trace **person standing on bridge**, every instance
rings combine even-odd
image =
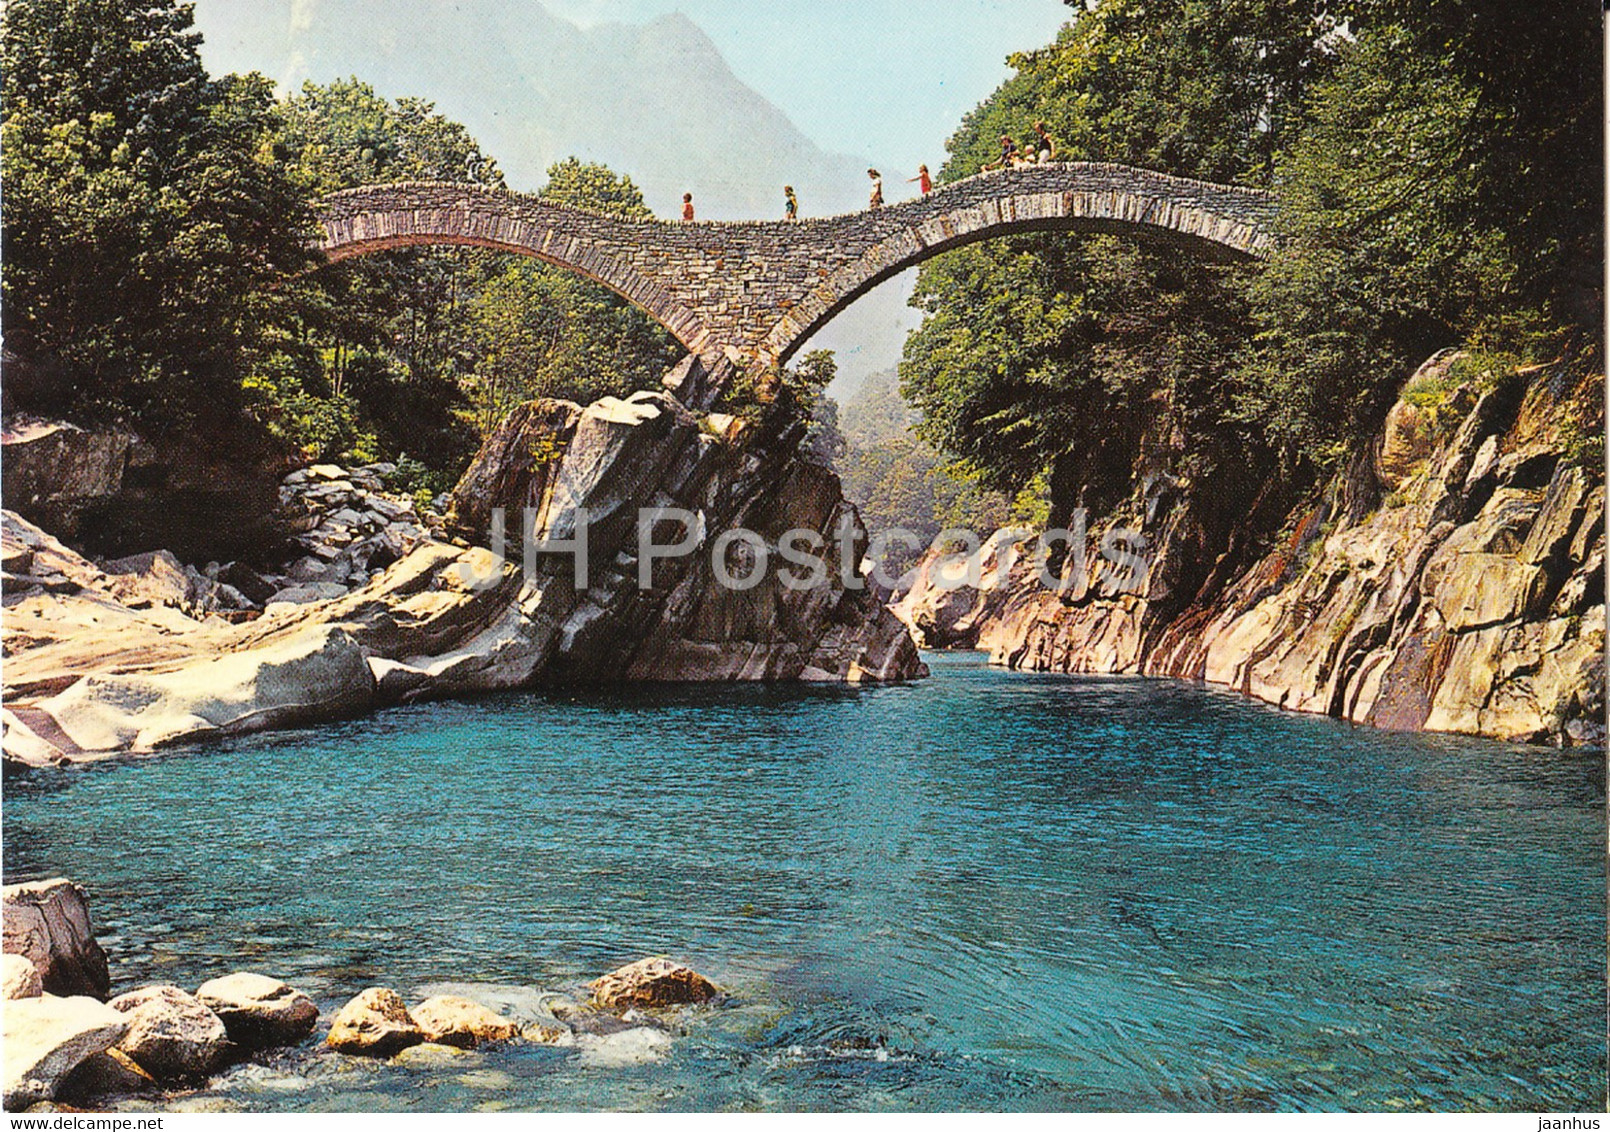
[[[1044,121],[1036,121],[1033,125],[1038,138],[1036,150],[1036,158],[1039,163],[1045,163],[1055,160],[1055,143],[1048,131]]]
[[[685,193],[683,199],[682,216],[682,220],[686,222],[692,222],[695,218],[695,214],[693,202],[693,198],[691,193]]]
[[[919,172],[917,177],[908,179],[908,184],[914,181],[919,183],[920,194],[927,195],[932,189],[932,182],[928,168],[925,163],[919,166]]]
[[[785,220],[794,221],[798,219],[798,203],[794,188],[786,184],[784,188],[785,198]]]
[[[869,168],[868,174],[872,184],[868,208],[879,208],[883,203],[883,198],[881,174],[874,168]]]

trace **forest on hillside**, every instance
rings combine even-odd
[[[404,249],[312,270],[313,204],[327,192],[373,182],[433,179],[502,186],[499,166],[464,129],[419,98],[384,99],[359,78],[304,87],[281,100],[262,75],[209,77],[202,65],[188,7],[173,0],[20,0],[5,7],[3,33],[3,295],[7,333],[6,407],[94,423],[119,423],[161,435],[233,418],[250,422],[305,459],[401,461],[403,485],[435,492],[449,487],[484,437],[513,406],[536,395],[588,400],[653,384],[679,355],[670,336],[636,309],[597,285],[536,261],[469,249]],[[553,165],[543,198],[629,217],[649,214],[629,177],[574,158]]]
[[[913,299],[926,316],[905,347],[901,389],[920,414],[919,435],[1009,496],[1040,482],[1058,520],[1075,504],[1110,509],[1148,476],[1212,483],[1235,508],[1260,497],[1272,516],[1345,461],[1377,427],[1413,368],[1440,348],[1466,351],[1446,384],[1480,384],[1525,363],[1553,363],[1576,375],[1600,373],[1602,167],[1601,10],[1589,1],[1439,0],[1069,0],[1075,16],[1052,44],[1012,57],[1015,74],[961,123],[941,180],[968,177],[999,156],[1001,135],[1023,144],[1044,121],[1063,159],[1122,162],[1188,177],[1271,189],[1282,205],[1279,249],[1267,263],[1231,265],[1194,261],[1170,249],[1112,236],[1028,235],[976,244],[925,264]],[[1603,443],[1585,434],[1579,454],[1594,465]],[[1427,402],[1445,390],[1415,390]]]

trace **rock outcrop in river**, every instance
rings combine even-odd
[[[46,993],[37,972],[71,969],[88,947],[100,954],[80,888],[65,878],[5,887],[8,929],[15,910],[36,907],[47,894],[58,909],[72,903],[72,925],[53,934],[9,930],[5,939],[4,1067],[0,1104],[10,1112],[59,1101],[77,1109],[159,1104],[205,1101],[204,1094],[229,1086],[229,1077],[248,1078],[293,1064],[305,1071],[335,1056],[386,1059],[403,1071],[449,1066],[487,1046],[528,1043],[573,1049],[578,1064],[621,1066],[662,1059],[698,1008],[721,996],[714,983],[691,968],[659,956],[624,965],[587,985],[592,997],[579,1002],[563,992],[507,985],[439,984],[412,1008],[392,989],[371,986],[335,1009],[321,1038],[316,1034],[321,1012],[309,996],[267,975],[239,971],[204,982],[193,994],[174,984],[136,986],[106,1003],[104,978],[96,997]]]
[[[1206,679],[1281,706],[1394,729],[1460,732],[1571,745],[1603,742],[1605,629],[1604,484],[1595,458],[1584,456],[1582,440],[1596,433],[1597,383],[1562,390],[1558,377],[1542,369],[1505,375],[1481,389],[1462,384],[1428,404],[1425,395],[1395,404],[1375,445],[1313,503],[1290,517],[1283,541],[1238,570],[1228,550],[1206,563],[1198,587],[1180,596],[1174,589],[1193,574],[1188,558],[1201,547],[1184,518],[1189,494],[1161,478],[1130,509],[1091,524],[1092,547],[1110,529],[1128,525],[1146,534],[1152,566],[1146,586],[1134,594],[1100,581],[1098,556],[1088,558],[1089,574],[1052,591],[1039,583],[1033,541],[1025,543],[1003,589],[934,592],[931,560],[898,609],[930,640],[986,648],[996,663],[1032,670],[1146,674]],[[1410,387],[1437,390],[1453,359],[1444,356],[1423,367]]]
[[[541,401],[519,410],[488,441],[452,497],[456,544],[410,532],[400,544],[354,510],[328,555],[305,539],[293,568],[308,573],[339,562],[342,581],[307,580],[330,590],[271,594],[266,611],[238,617],[195,600],[201,575],[157,554],[116,576],[15,514],[5,514],[5,757],[36,765],[144,750],[188,739],[308,723],[396,703],[564,681],[653,680],[899,680],[924,671],[908,633],[859,580],[867,534],[831,472],[795,456],[803,426],[778,415],[753,422],[717,412],[698,417],[668,392],[644,392],[587,406]],[[794,589],[776,567],[785,534],[810,531],[822,548],[821,585]],[[691,523],[664,522],[652,534],[660,544],[685,543],[686,553],[665,554],[639,569],[639,513],[646,508],[677,509]],[[522,554],[522,521],[530,507],[535,538],[557,544],[586,531],[589,570],[578,579],[571,553]],[[501,507],[507,527],[507,560],[493,554],[493,514]],[[753,531],[760,544],[722,538],[737,527]],[[696,387],[702,375],[682,367],[678,388]],[[748,585],[757,557],[771,565]],[[718,574],[741,579],[739,585],[717,585]],[[371,575],[394,552],[401,559]],[[373,549],[352,559],[352,546]]]

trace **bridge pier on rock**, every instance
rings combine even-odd
[[[570,554],[542,554],[519,602],[524,620],[543,629],[531,676],[541,682],[636,680],[809,680],[858,682],[908,679],[925,672],[907,630],[868,588],[847,585],[867,547],[868,535],[831,470],[801,460],[795,451],[804,427],[794,421],[777,429],[729,418],[718,437],[675,398],[664,392],[639,392],[623,400],[609,396],[586,407],[549,399],[530,402],[514,411],[490,438],[455,489],[448,523],[460,537],[485,545],[495,509],[502,508],[508,529],[518,531],[529,507],[536,540],[574,540],[586,514],[588,577],[578,588]],[[644,508],[675,508],[697,517],[706,532],[691,552],[653,560],[647,586],[641,585],[638,522]],[[750,530],[765,544],[767,563],[756,585],[718,585],[712,550],[723,531]],[[784,584],[778,544],[786,532],[815,531],[824,550],[822,584],[801,590]],[[666,521],[654,533],[661,546],[679,542],[685,528]],[[557,459],[534,466],[529,453],[558,449]],[[747,582],[750,567],[730,562],[727,569]]]

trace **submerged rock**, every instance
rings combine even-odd
[[[40,997],[9,1001],[0,1017],[3,1028],[3,1108],[14,1112],[34,1102],[52,1100],[68,1075],[89,1057],[107,1050],[123,1036],[128,1026],[128,1017],[97,1000],[82,996],[60,997],[48,994]]]
[[[721,993],[715,984],[687,966],[676,963],[662,956],[646,958],[622,967],[592,982],[593,1001],[602,1009],[619,1011],[632,1007],[662,1007],[709,1002]]]
[[[221,1063],[230,1046],[223,1021],[199,1000],[176,986],[161,985],[143,988],[114,998],[107,1005],[129,1016],[129,1027],[116,1046],[155,1078],[165,1080],[205,1076]]]
[[[576,1034],[568,1027],[556,1024],[533,1023],[523,1028],[520,1035],[523,1040],[537,1044],[567,1046],[576,1044]]]
[[[582,1035],[577,1039],[581,1064],[594,1067],[621,1067],[651,1063],[662,1060],[668,1055],[673,1045],[673,1039],[665,1031],[650,1027],[637,1027],[606,1035]]]
[[[389,1057],[408,1047],[420,1044],[426,1040],[424,1032],[408,1010],[403,1000],[395,992],[385,988],[369,988],[348,1002],[335,1016],[325,1044],[341,1052],[374,1057]]]
[[[3,951],[23,956],[35,966],[43,993],[60,996],[86,995],[103,1000],[109,992],[109,978],[105,953],[94,938],[86,898],[81,887],[63,878],[5,886],[3,890]]]
[[[518,1034],[519,1028],[515,1023],[497,1014],[480,1004],[458,996],[441,995],[428,998],[409,1012],[424,1033],[427,1042],[470,1049],[485,1043],[509,1040]]]
[[[216,1014],[223,1023],[231,1041],[248,1049],[259,1049],[294,1044],[313,1031],[319,1012],[311,998],[276,979],[256,973],[238,972],[205,982],[197,990],[196,997]]]
[[[390,1059],[390,1064],[412,1069],[464,1068],[480,1064],[483,1058],[466,1047],[430,1041],[404,1048]]]

